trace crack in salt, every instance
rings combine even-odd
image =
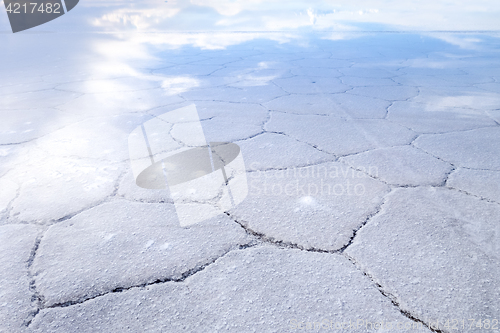
[[[42,308],[44,300],[43,295],[37,290],[36,285],[35,276],[32,271],[32,266],[34,262],[36,256],[41,242],[48,228],[46,228],[36,239],[27,262],[27,268],[29,281],[29,288],[32,294],[31,301],[34,306],[33,311],[29,314],[24,323],[24,326],[29,327],[34,319],[38,314]]]
[[[406,310],[402,308],[400,303],[397,298],[392,294],[384,289],[384,287],[379,283],[376,280],[370,273],[362,269],[361,265],[352,257],[344,253],[343,252],[344,257],[348,259],[356,268],[358,270],[372,282],[380,293],[391,302],[394,307],[404,316],[410,320],[418,324],[422,324],[422,326],[428,328],[430,331],[438,333],[445,333],[445,331],[432,327],[429,323],[427,323],[423,320],[419,319],[417,316]]]
[[[49,306],[43,306],[43,296],[40,295],[40,305],[33,317],[26,326],[29,326],[39,312],[45,309],[53,309],[69,307],[75,305],[83,304],[91,300],[97,299],[106,296],[106,295],[124,292],[135,289],[142,289],[153,285],[162,284],[170,282],[177,283],[182,283],[188,278],[202,271],[230,253],[239,250],[244,250],[255,246],[256,245],[250,242],[243,244],[238,244],[232,247],[217,257],[203,264],[195,266],[195,267],[182,273],[179,278],[159,278],[153,281],[137,285],[122,287],[117,287],[110,291],[99,294],[92,297],[60,303],[53,304]]]
[[[359,231],[366,225],[376,216],[382,212],[384,204],[386,203],[387,197],[389,194],[393,192],[393,191],[392,187],[389,192],[384,195],[380,203],[374,212],[368,215],[364,221],[362,222],[360,226],[354,230],[352,235],[348,242],[342,247],[337,252],[344,253],[347,248],[353,243]]]
[[[277,240],[262,233],[256,231],[247,226],[245,223],[237,219],[232,215],[228,212],[225,212],[226,215],[243,229],[244,229],[246,233],[258,239],[262,243],[270,244],[277,247],[281,248],[296,249],[309,252],[326,253],[330,253],[330,254],[339,252],[339,250],[326,250],[312,247],[306,248],[298,244],[290,242],[285,241]]]

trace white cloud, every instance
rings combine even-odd
[[[124,9],[119,9],[107,14],[93,20],[93,25],[100,27],[133,27],[139,30],[144,30],[160,24],[164,20],[172,17],[179,13],[180,8],[154,8],[144,9],[122,8]]]
[[[263,7],[274,1],[266,0],[268,1],[262,0],[190,0],[191,4],[198,6],[209,7],[214,9],[220,14],[224,16],[232,16],[236,15],[245,10],[251,10],[255,11]]]

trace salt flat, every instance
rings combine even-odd
[[[498,38],[479,33],[474,36],[450,33],[453,43],[441,35],[410,33],[345,33],[342,38],[327,38],[321,33],[300,34],[292,38],[289,33],[247,35],[182,33],[155,36],[127,33],[36,32],[16,35],[0,34],[0,44],[9,46],[9,52],[1,53],[0,104],[0,332],[278,332],[344,330],[349,331],[482,332],[500,321],[500,63]],[[242,203],[194,225],[180,226],[170,189],[145,189],[137,186],[129,150],[129,134],[148,120],[194,104],[207,142],[234,142],[241,148],[249,191]],[[181,148],[191,138],[181,125],[166,123],[150,132],[149,143],[154,151],[170,152]],[[221,187],[198,195],[196,204],[214,208],[225,193]]]

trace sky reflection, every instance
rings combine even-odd
[[[393,1],[385,0],[379,1],[353,0],[325,1],[315,0],[311,1],[299,0],[291,1],[261,0],[201,0],[181,1],[171,0],[167,2],[147,1],[136,3],[120,3],[119,8],[109,7],[105,14],[99,14],[90,22],[94,26],[112,30],[130,29],[142,31],[174,30],[261,31],[290,31],[299,30],[322,31],[353,31],[365,30],[372,31],[431,30],[468,30],[499,30],[500,5],[499,1],[485,0],[471,1],[459,0],[451,2],[443,0],[431,1]]]
[[[104,1],[91,0],[80,2],[76,10],[46,25],[34,29],[42,30],[69,31],[134,31],[147,32],[170,31],[390,31],[416,30],[433,31],[439,30],[456,31],[500,30],[500,2],[491,0],[478,0],[474,1],[456,0],[452,2],[444,0],[402,1],[380,0],[376,1],[358,0],[340,0],[336,1],[306,0],[279,1],[275,0],[199,0],[183,1],[179,0],[159,1]],[[1,30],[9,30],[7,17],[4,13],[0,19]]]
[[[478,0],[473,2],[462,0],[453,1],[439,0],[418,1],[414,0],[400,2],[387,0],[370,1],[364,0],[314,1],[296,0],[289,1],[265,0],[185,0],[105,1],[89,0],[80,2],[76,9],[56,20],[22,33],[57,32],[83,32],[114,33],[121,40],[126,40],[133,45],[152,45],[158,47],[178,48],[186,46],[193,46],[200,49],[217,50],[254,40],[270,40],[280,44],[293,42],[307,46],[309,42],[303,36],[312,33],[316,34],[314,38],[333,40],[355,39],[367,32],[395,32],[412,31],[421,33],[434,32],[434,37],[466,49],[476,49],[480,40],[474,37],[452,36],[448,34],[436,34],[437,31],[463,31],[486,32],[490,35],[500,30],[500,1]],[[10,31],[7,15],[0,15],[0,31]],[[138,52],[129,48],[129,52]]]

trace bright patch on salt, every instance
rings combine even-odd
[[[314,205],[316,202],[314,198],[310,196],[304,196],[299,199],[299,202],[304,205]]]
[[[111,240],[115,235],[116,234],[109,234],[107,235],[103,238],[107,241]]]

